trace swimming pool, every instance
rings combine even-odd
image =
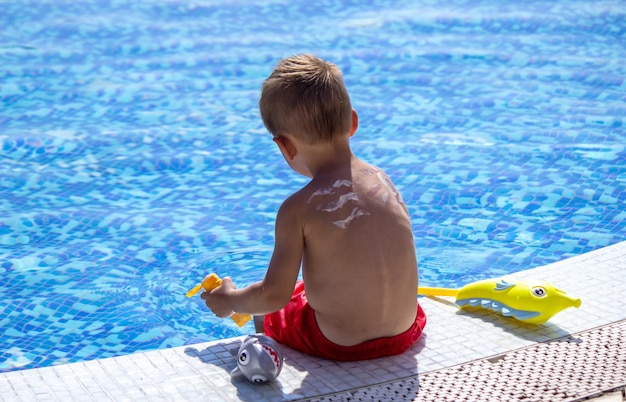
[[[197,299],[187,300],[183,294],[209,271],[231,276],[242,285],[261,279],[272,248],[274,214],[283,199],[306,182],[288,169],[262,126],[257,107],[260,85],[278,59],[292,53],[313,52],[340,65],[362,124],[353,141],[354,153],[388,171],[406,200],[413,222],[422,285],[453,286],[534,267],[621,241],[626,238],[626,132],[624,125],[626,90],[626,8],[618,1],[501,2],[482,0],[438,2],[426,1],[347,2],[263,1],[109,1],[59,2],[8,0],[0,17],[0,156],[0,294],[0,372],[172,347],[252,332],[211,316]]]

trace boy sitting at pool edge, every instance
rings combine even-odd
[[[259,104],[263,121],[289,166],[298,173],[311,178],[309,183],[284,201],[276,216],[274,249],[264,280],[237,290],[230,278],[225,277],[221,286],[201,295],[207,306],[217,317],[227,317],[236,312],[254,315],[257,329],[281,343],[308,354],[335,360],[363,360],[402,353],[418,340],[427,320],[417,301],[418,273],[412,229],[407,209],[392,182],[382,170],[359,159],[352,152],[348,141],[358,128],[358,117],[352,107],[339,67],[311,55],[298,55],[281,60],[263,85]],[[301,266],[303,281],[296,281]]]

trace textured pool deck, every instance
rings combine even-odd
[[[76,401],[103,400],[126,401],[232,401],[333,400],[497,401],[584,400],[613,390],[612,400],[619,400],[626,382],[626,348],[621,346],[626,335],[626,241],[559,262],[513,274],[508,277],[544,279],[582,300],[582,307],[564,310],[542,326],[524,324],[488,311],[465,312],[458,309],[451,298],[420,298],[429,320],[425,336],[408,352],[399,356],[355,363],[334,362],[310,357],[284,347],[285,365],[276,383],[255,385],[242,381],[232,381],[228,373],[236,364],[231,352],[239,347],[240,338],[230,339],[93,361],[0,374],[0,399],[4,401]]]

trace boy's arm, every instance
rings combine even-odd
[[[294,197],[289,197],[278,210],[275,227],[275,245],[268,269],[263,280],[241,289],[236,289],[229,278],[225,277],[221,286],[210,292],[203,293],[201,297],[205,300],[207,306],[219,317],[228,316],[234,312],[255,315],[267,314],[279,310],[287,304],[292,295],[300,267],[304,247],[303,228],[298,212],[298,207]]]

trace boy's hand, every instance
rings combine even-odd
[[[201,297],[205,302],[206,306],[219,318],[223,318],[231,316],[234,312],[229,305],[229,293],[236,288],[230,277],[224,277],[221,285],[211,291],[202,293]]]

